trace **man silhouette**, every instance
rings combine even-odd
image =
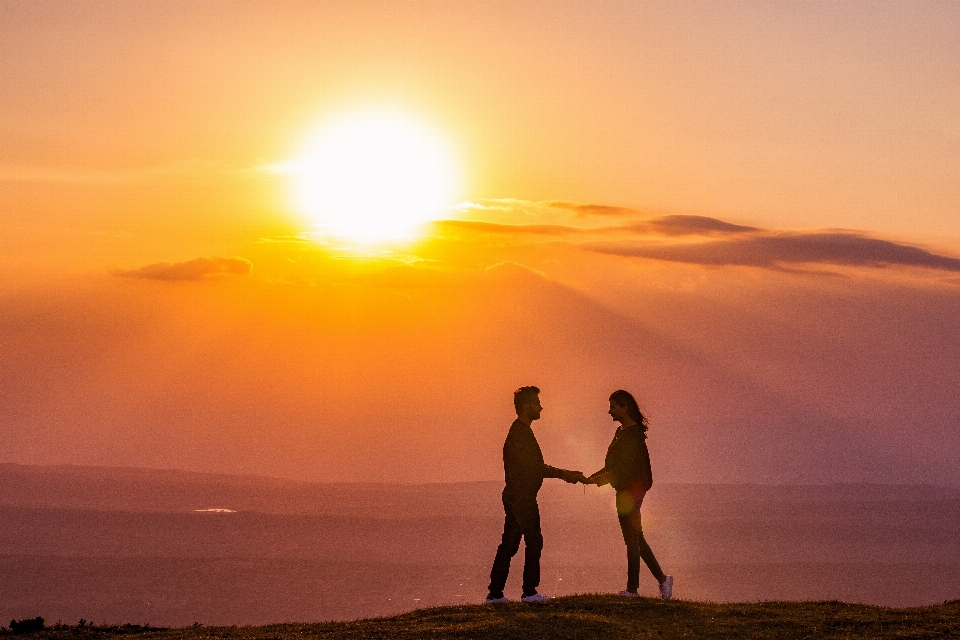
[[[565,470],[546,465],[540,448],[531,427],[533,421],[539,419],[542,409],[539,398],[540,390],[534,386],[525,386],[514,392],[514,405],[518,416],[511,426],[503,447],[505,487],[502,493],[502,501],[505,513],[504,529],[490,575],[489,593],[485,602],[491,604],[510,602],[503,594],[513,556],[517,553],[522,537],[525,543],[522,601],[531,603],[544,602],[548,597],[537,592],[540,579],[540,557],[543,545],[537,495],[545,478],[559,478],[569,483],[585,482],[586,478],[581,472]]]

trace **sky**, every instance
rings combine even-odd
[[[634,392],[652,424],[649,443],[658,482],[928,482],[955,486],[960,444],[960,116],[960,6],[946,2],[153,2],[61,2],[0,0],[0,442],[0,462],[158,467],[332,481],[441,482],[500,478],[500,446],[512,418],[512,390],[529,383],[542,388],[543,418],[536,426],[548,463],[593,472],[614,432],[605,400],[618,387]],[[370,109],[401,111],[427,124],[450,145],[462,177],[457,199],[414,239],[374,249],[346,245],[323,234],[294,202],[282,170],[329,118]]]

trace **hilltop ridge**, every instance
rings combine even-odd
[[[807,638],[939,638],[960,636],[960,600],[921,608],[900,609],[832,602],[770,602],[722,604],[687,601],[666,602],[649,598],[628,599],[606,595],[578,595],[554,599],[542,605],[531,606],[518,603],[497,606],[477,605],[422,609],[395,616],[339,622],[283,624],[255,627],[192,627],[161,629],[132,625],[108,627],[60,625],[31,635],[38,640],[97,640],[110,637],[151,640],[198,640],[212,638],[223,640],[324,640],[389,638],[394,639],[507,639],[550,638],[554,639],[695,637],[716,639],[773,638],[785,640]]]

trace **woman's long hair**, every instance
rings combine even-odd
[[[641,426],[643,432],[646,433],[649,427],[647,418],[640,410],[638,405],[632,394],[622,389],[613,392],[608,400],[620,406],[626,407],[628,415]]]

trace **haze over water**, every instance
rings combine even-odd
[[[426,606],[480,602],[485,594],[490,561],[502,527],[498,482],[423,485],[313,484],[262,478],[82,467],[32,467],[5,465],[0,470],[0,610],[3,619],[44,616],[47,620],[150,623],[154,625],[243,624],[341,619],[390,614]],[[785,599],[839,600],[899,606],[931,604],[957,598],[960,573],[955,551],[960,540],[960,491],[930,486],[848,485],[661,485],[651,492],[644,506],[644,529],[660,560],[676,573],[676,596],[685,600],[742,601]],[[545,541],[542,590],[553,595],[620,590],[624,576],[623,545],[608,492],[554,482],[543,489],[540,500]],[[519,571],[512,572],[506,592],[514,598],[520,591]],[[656,582],[644,575],[640,594],[655,596]],[[233,506],[232,513],[196,512],[212,504]]]

